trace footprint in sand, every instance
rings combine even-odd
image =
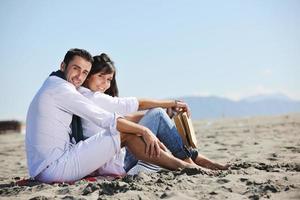
[[[278,155],[275,153],[271,153],[270,157],[267,158],[268,160],[273,161],[277,161],[278,159]]]
[[[223,179],[219,179],[218,178],[217,183],[222,184],[224,184],[230,182],[230,180],[226,179],[225,179],[221,178]]]
[[[290,150],[294,153],[300,153],[300,148],[299,148],[292,146],[286,146],[283,148]]]
[[[240,178],[240,181],[243,182],[248,181],[248,178]]]
[[[233,192],[232,188],[223,186],[221,188],[225,190],[225,191],[232,192]]]
[[[249,194],[250,192],[249,199],[258,199],[261,197],[265,197],[270,198],[270,193],[275,193],[280,192],[286,188],[285,186],[281,186],[276,184],[270,180],[266,181],[268,182],[263,182],[249,181],[250,180],[246,181],[246,185],[248,186],[244,194]]]
[[[280,168],[283,168],[287,171],[291,171],[300,172],[300,163],[284,163],[280,165]]]
[[[251,167],[251,164],[247,162],[242,162],[240,163],[234,163],[230,168],[230,169],[235,170],[239,170],[243,168],[243,169],[247,169],[247,168]]]

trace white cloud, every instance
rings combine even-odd
[[[269,76],[273,74],[273,70],[269,68],[267,68],[265,69],[261,72],[264,76]]]
[[[234,101],[238,101],[245,98],[253,96],[264,95],[281,94],[286,96],[294,100],[300,100],[300,89],[297,91],[285,88],[275,88],[277,89],[267,87],[263,85],[256,85],[258,86],[244,88],[240,91],[234,91],[226,92],[222,94],[221,93],[205,92],[195,92],[191,95],[194,96],[206,97],[211,96],[217,96],[227,98]]]
[[[247,97],[261,95],[281,94],[282,94],[292,99],[296,100],[300,100],[300,91],[293,91],[288,89],[282,88],[275,89],[266,87],[262,85],[258,85],[252,88],[246,88],[242,91],[236,92],[229,92],[224,94],[224,97],[228,98],[235,101],[240,100]]]
[[[195,92],[191,95],[194,96],[198,96],[203,97],[212,96],[212,94],[208,92]]]

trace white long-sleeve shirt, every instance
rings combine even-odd
[[[88,99],[79,93],[72,84],[56,76],[49,76],[46,80],[31,102],[27,115],[26,124],[26,138],[25,142],[26,148],[28,169],[31,177],[35,177],[50,164],[61,157],[64,153],[68,151],[70,147],[70,139],[69,135],[71,131],[70,126],[73,114],[77,115],[83,119],[87,120],[97,127],[101,128],[108,129],[112,135],[119,134],[119,133],[116,129],[116,121],[119,116],[117,114],[105,111]],[[113,149],[118,153],[120,149]]]
[[[113,97],[103,93],[99,92],[93,92],[89,89],[84,87],[80,87],[78,90],[82,95],[86,97],[98,106],[103,109],[109,112],[113,113],[117,113],[120,115],[124,116],[131,113],[138,111],[139,104],[137,98],[135,97]],[[101,127],[95,125],[95,124],[88,120],[83,119],[82,122],[82,126],[84,131],[84,135],[85,137],[89,137],[97,133],[104,131]]]
[[[79,87],[78,91],[97,105],[103,109],[112,113],[117,113],[124,116],[131,113],[138,111],[139,103],[136,97],[112,97],[106,94],[99,92],[92,92],[91,90],[84,87]],[[99,174],[103,175],[110,174],[118,175],[122,175],[125,173],[124,168],[125,149],[123,147],[120,152],[116,154],[112,160],[103,166],[98,170]],[[83,133],[85,137],[90,137],[95,134],[105,133],[105,129],[99,127],[94,125],[94,124],[87,120],[83,119],[82,121]]]

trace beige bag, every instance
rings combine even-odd
[[[198,148],[197,147],[197,141],[195,133],[191,119],[188,116],[186,112],[179,112],[179,113],[175,115],[173,119],[174,119],[175,124],[182,139],[184,144],[188,147]]]

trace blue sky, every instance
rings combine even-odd
[[[237,99],[258,94],[282,93],[294,99],[300,99],[300,1],[296,0],[234,1],[204,1],[196,0],[178,1],[174,0],[122,1],[65,1],[1,0],[0,5],[0,60],[1,74],[0,85],[2,94],[0,100],[0,119],[25,119],[27,108],[34,95],[50,72],[58,69],[59,65],[68,49],[75,47],[87,49],[94,55],[103,52],[108,53],[114,61],[118,71],[117,78],[121,96],[129,96],[163,98],[191,95],[213,95]]]

